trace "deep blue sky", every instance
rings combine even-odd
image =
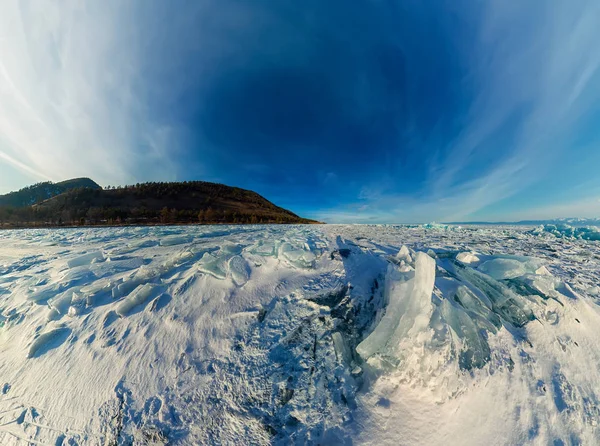
[[[594,0],[578,2],[433,1],[247,0],[92,2],[31,3],[7,1],[0,24],[0,194],[40,180],[88,176],[104,185],[159,180],[208,180],[248,188],[300,214],[330,222],[404,222],[442,220],[499,220],[600,215],[600,51],[600,3]]]

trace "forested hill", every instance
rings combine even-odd
[[[255,192],[225,185],[206,182],[195,181],[185,182],[161,183],[157,182],[110,188],[82,187],[72,189],[31,206],[9,207],[0,207],[0,224],[7,226],[101,225],[106,224],[160,224],[213,223],[314,223],[272,203]]]
[[[8,206],[13,207],[24,207],[33,205],[76,188],[102,189],[100,186],[89,178],[78,178],[57,183],[47,182],[38,183],[24,188],[18,191],[9,193],[5,195],[0,195],[0,206],[4,207]]]

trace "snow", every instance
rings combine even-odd
[[[502,226],[279,226],[220,226],[0,231],[0,445],[40,444],[349,444],[360,445],[597,444],[600,440],[600,243],[580,237],[531,232],[530,228]]]
[[[41,350],[54,340],[62,336],[66,336],[70,333],[70,329],[66,327],[58,327],[60,328],[55,328],[37,336],[31,344],[27,357],[32,359],[35,355],[40,354]]]

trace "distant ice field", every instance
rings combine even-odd
[[[501,226],[278,225],[274,226],[199,226],[0,231],[0,445],[153,445],[170,444],[427,445],[600,444],[600,241],[582,239],[580,232]]]

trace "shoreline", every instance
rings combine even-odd
[[[0,225],[0,231],[5,230],[45,229],[66,229],[89,228],[113,228],[138,227],[187,226],[272,226],[295,225],[324,225],[327,223],[315,221],[314,222],[302,223],[245,223],[222,222],[208,223],[150,223],[146,224],[142,223],[106,224],[64,225],[24,225],[10,226]]]

